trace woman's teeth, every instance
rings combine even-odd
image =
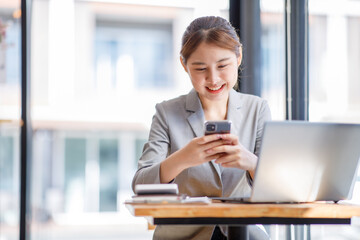
[[[221,85],[215,88],[207,87],[211,90],[214,91],[218,90],[223,86]]]

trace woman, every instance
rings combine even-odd
[[[138,169],[133,180],[133,189],[136,184],[153,183],[178,183],[180,193],[191,196],[228,197],[245,197],[250,195],[251,189],[251,184],[257,164],[257,159],[264,123],[271,118],[267,102],[259,97],[239,93],[232,89],[236,85],[238,78],[238,71],[242,58],[242,46],[235,31],[228,21],[222,18],[210,16],[196,19],[188,26],[183,36],[180,61],[184,69],[189,75],[193,88],[188,94],[157,104],[148,141],[144,147],[143,153],[138,164]],[[154,239],[210,239],[213,235],[214,227],[210,226],[157,226],[154,235]],[[203,125],[206,120],[230,120],[232,124],[231,134],[216,134],[204,136]],[[250,227],[250,237],[255,236],[259,229]]]

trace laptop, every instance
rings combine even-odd
[[[265,122],[261,148],[252,191],[250,198],[240,199],[243,201],[259,203],[272,202],[290,202],[337,201],[351,198],[353,189],[357,175],[357,171],[360,154],[360,124],[323,123],[299,121],[289,121],[275,122]]]

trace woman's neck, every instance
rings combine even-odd
[[[201,101],[206,121],[207,120],[226,120],[227,116],[227,111],[228,99],[224,99],[226,100],[214,101]]]

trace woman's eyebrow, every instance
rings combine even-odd
[[[191,63],[191,65],[205,65],[205,63],[203,62],[195,62]],[[217,63],[225,61],[230,59],[230,57],[226,57],[228,58],[223,58],[217,61]]]
[[[195,62],[191,63],[191,65],[205,65],[205,63],[201,62]]]
[[[225,61],[230,59],[230,57],[226,57],[228,58],[223,58],[217,61],[217,63]]]

